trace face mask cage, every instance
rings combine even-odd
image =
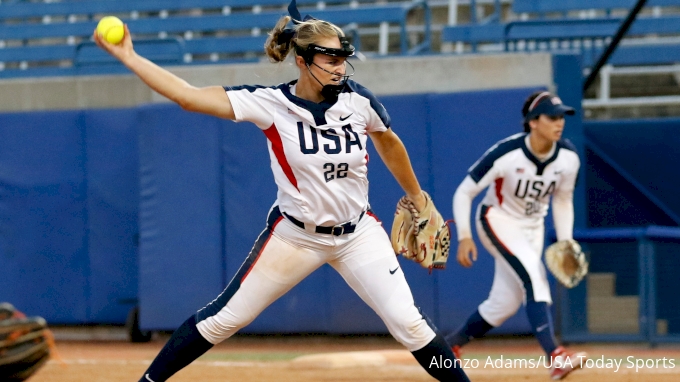
[[[323,54],[334,57],[350,57],[354,55],[354,48],[345,37],[339,36],[342,48],[333,48],[325,47],[314,44],[309,44],[307,48],[303,50],[296,45],[296,53],[303,58],[310,73],[314,79],[322,85],[322,89],[321,93],[325,100],[335,100],[344,88],[349,77],[353,76],[355,72],[353,65],[348,61],[344,62],[349,65],[351,69],[350,73],[345,72],[338,84],[323,84],[311,71],[310,65],[314,65],[325,72],[335,76],[335,73],[329,71],[314,63],[313,59],[316,54]]]

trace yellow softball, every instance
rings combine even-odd
[[[121,42],[124,36],[124,25],[122,21],[118,18],[114,16],[106,16],[101,19],[98,24],[96,30],[100,37],[113,44],[117,44]]]

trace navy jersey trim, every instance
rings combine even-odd
[[[278,206],[271,210],[267,220],[267,226],[258,237],[249,254],[235,275],[221,294],[214,300],[196,313],[196,321],[200,322],[219,313],[228,303],[240,288],[244,280],[253,267],[267,243],[271,237],[275,227],[283,218]]]
[[[390,128],[391,123],[391,119],[385,108],[379,101],[375,95],[367,88],[352,80],[348,80],[345,88],[345,92],[349,92],[350,90],[366,98],[370,101],[370,106],[377,114],[380,118],[385,127]]]
[[[507,248],[495,234],[488,221],[487,214],[491,207],[486,205],[482,205],[480,213],[480,221],[485,232],[496,249],[500,252],[503,257],[510,265],[520,278],[524,285],[526,293],[527,302],[535,300],[532,283],[531,279],[527,271],[519,259],[508,250]]]
[[[252,85],[241,85],[237,86],[223,86],[226,92],[227,91],[232,91],[247,90],[252,93],[259,89],[276,88],[276,86],[272,86]]]
[[[555,151],[550,158],[543,162],[539,160],[531,153],[526,145],[522,145],[522,149],[525,155],[530,161],[536,165],[537,171],[536,175],[541,176],[548,165],[556,160],[559,154],[560,149],[564,149],[572,151],[576,154],[576,147],[567,139],[562,139],[557,141]]]
[[[326,111],[334,105],[337,100],[330,102],[325,100],[319,103],[314,102],[297,97],[290,92],[290,86],[297,84],[297,79],[286,84],[279,85],[279,87],[282,92],[288,99],[290,101],[296,105],[309,111],[313,115],[316,126],[321,126],[327,124],[325,116]]]
[[[509,153],[524,146],[523,141],[526,134],[520,134],[519,136],[499,142],[494,149],[486,153],[469,171],[470,177],[477,183],[491,170],[496,160]]]
[[[314,102],[297,97],[290,92],[290,87],[298,82],[294,80],[288,83],[284,83],[274,86],[251,85],[229,86],[224,86],[225,91],[231,91],[246,90],[250,92],[254,92],[259,89],[279,89],[289,101],[298,106],[309,111],[313,115],[316,126],[327,125],[325,114],[337,101],[329,102],[325,100],[319,103]],[[343,90],[343,93],[355,92],[359,95],[368,99],[371,107],[377,114],[380,118],[383,124],[389,129],[392,120],[384,107],[373,94],[370,90],[352,80],[348,80],[346,85]]]
[[[558,156],[560,149],[560,145],[556,145],[555,150],[552,156],[543,162],[542,162],[531,153],[524,143],[521,147],[525,155],[536,167],[536,175],[541,176],[548,165],[556,160]]]
[[[249,85],[231,86],[224,86],[225,91],[230,91],[247,90],[250,92],[254,92],[259,89],[279,89],[289,101],[300,107],[309,111],[313,115],[316,126],[325,125],[327,122],[325,116],[326,111],[336,103],[334,102],[321,101],[321,103],[317,103],[300,98],[294,95],[290,91],[290,86],[297,84],[297,79],[288,83],[284,83],[274,86]]]

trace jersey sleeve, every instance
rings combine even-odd
[[[559,241],[573,238],[573,229],[574,219],[573,198],[560,198],[554,197],[552,203],[554,223],[557,239]]]
[[[390,118],[385,107],[381,103],[376,100],[377,105],[371,102],[371,107],[368,111],[367,126],[367,132],[380,132],[385,131],[390,128]]]
[[[468,174],[475,183],[480,184],[483,188],[489,185],[494,180],[500,177],[503,177],[503,171],[500,159],[514,148],[514,142],[509,142],[512,144],[504,143],[498,143],[487,150],[482,157],[473,164],[468,170]]]
[[[572,239],[573,235],[574,216],[573,199],[573,195],[580,166],[580,161],[577,155],[576,154],[570,166],[570,170],[564,173],[563,178],[557,188],[553,197],[552,203],[554,223],[557,239],[558,241],[563,240]]]
[[[348,85],[354,92],[367,101],[363,115],[366,120],[366,126],[367,132],[380,132],[385,131],[391,127],[391,119],[385,107],[369,89],[351,80],[348,81]]]
[[[276,109],[275,106],[278,102],[270,89],[262,87],[250,86],[241,86],[237,87],[224,87],[233,108],[236,122],[248,121],[252,122],[260,128],[264,130],[270,127],[274,122],[273,114]]]
[[[472,200],[484,189],[468,175],[461,183],[454,194],[453,201],[453,212],[457,233],[458,241],[467,238],[472,238],[471,227],[470,229]]]
[[[472,236],[470,225],[470,220],[472,201],[480,192],[486,188],[496,179],[503,176],[503,171],[500,159],[508,151],[505,146],[500,146],[497,144],[488,149],[482,157],[469,168],[468,174],[455,192],[453,202],[454,216],[459,241],[465,238],[471,238]]]

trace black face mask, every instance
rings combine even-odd
[[[340,93],[344,90],[346,84],[344,81],[342,84],[334,85],[324,85],[321,91],[321,95],[326,101],[333,102],[337,99]]]
[[[303,58],[309,71],[312,76],[322,87],[321,93],[325,100],[331,102],[335,101],[340,93],[344,90],[347,81],[349,77],[354,75],[355,71],[353,66],[349,61],[345,61],[352,69],[352,73],[343,75],[341,81],[337,84],[324,84],[315,77],[311,71],[310,65],[314,65],[325,72],[333,75],[336,74],[326,70],[313,62],[313,59],[316,54],[323,54],[334,57],[343,57],[347,58],[354,55],[355,49],[349,42],[347,38],[343,36],[338,36],[341,44],[341,48],[333,48],[325,47],[314,44],[310,44],[304,50],[295,45],[296,53]]]

